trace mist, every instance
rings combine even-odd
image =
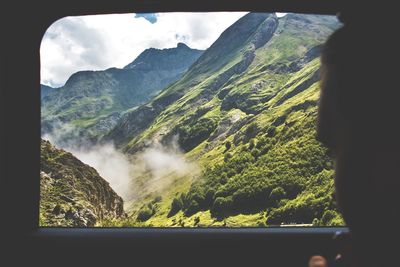
[[[156,193],[161,191],[177,179],[184,176],[189,176],[192,178],[200,174],[200,168],[195,162],[191,162],[186,159],[183,152],[179,147],[177,142],[177,138],[174,138],[169,144],[163,145],[157,142],[152,145],[143,151],[134,155],[133,176],[133,181],[140,184],[143,190],[142,195],[152,193]]]
[[[168,145],[162,145],[157,142],[142,151],[132,155],[123,153],[115,147],[113,143],[99,144],[95,144],[86,141],[79,137],[78,131],[70,125],[64,124],[53,127],[53,132],[44,134],[42,138],[49,141],[57,147],[72,153],[76,157],[84,163],[96,169],[99,174],[107,181],[116,193],[126,201],[136,199],[151,193],[159,193],[169,185],[176,179],[183,176],[194,176],[200,173],[197,164],[187,161],[177,142],[177,138],[174,138]]]
[[[130,176],[131,168],[131,163],[128,157],[116,149],[114,145],[111,143],[99,145],[91,145],[80,140],[75,142],[71,139],[66,141],[53,133],[51,134],[46,134],[41,138],[48,140],[57,147],[65,150],[71,153],[82,162],[96,169],[100,176],[106,180],[117,194],[125,200],[130,194],[131,174]]]

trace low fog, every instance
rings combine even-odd
[[[160,191],[173,182],[178,177],[188,175],[192,176],[197,174],[199,169],[196,164],[188,162],[177,144],[177,137],[169,145],[163,145],[156,143],[140,152],[133,155],[127,155],[116,149],[112,143],[102,144],[91,144],[80,139],[78,134],[74,134],[74,128],[64,124],[54,128],[53,132],[42,135],[42,138],[49,141],[58,148],[63,149],[71,153],[84,163],[96,169],[102,178],[107,180],[116,193],[122,197],[126,202],[141,196],[146,193]]]
[[[160,143],[156,143],[138,154],[134,155],[132,168],[133,168],[132,176],[134,181],[144,190],[143,194],[160,191],[172,183],[176,178],[186,176],[194,177],[200,173],[200,168],[194,162],[189,162],[185,159],[184,154],[179,148],[176,141],[173,141],[167,145],[161,145]]]

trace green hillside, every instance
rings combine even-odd
[[[236,227],[245,226],[302,225],[342,225],[343,221],[335,208],[331,195],[333,191],[333,165],[325,150],[315,139],[317,108],[319,93],[319,52],[324,41],[339,25],[335,17],[327,16],[290,14],[280,18],[268,13],[249,13],[223,32],[220,37],[190,68],[179,80],[165,89],[148,103],[126,113],[102,140],[104,142],[112,140],[121,150],[133,157],[157,145],[168,147],[178,145],[188,162],[195,163],[200,171],[195,171],[191,174],[168,173],[162,179],[171,181],[169,185],[160,189],[145,186],[150,174],[135,178],[136,194],[126,200],[130,218],[123,222],[111,221],[108,225],[195,227],[218,226]]]
[[[204,51],[190,48],[181,42],[176,48],[164,49],[147,49],[123,69],[112,68],[102,71],[81,71],[73,74],[61,88],[50,90],[47,86],[42,86],[42,107],[41,111],[42,121],[42,134],[57,132],[59,139],[76,142],[78,138],[86,141],[94,141],[103,134],[107,132],[114,126],[125,110],[135,107],[148,101],[163,88],[179,79],[182,75]]]
[[[40,90],[41,100],[43,100],[43,98],[44,98],[50,93],[55,90],[57,89],[55,88],[54,88],[44,85],[41,84],[40,86]]]

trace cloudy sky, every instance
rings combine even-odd
[[[150,47],[159,48],[167,48],[176,47],[177,42],[184,42],[190,47],[200,49],[206,49],[216,40],[223,31],[247,12],[216,12],[214,13],[172,13],[138,14],[99,15],[93,16],[67,17],[59,20],[52,24],[46,32],[43,38],[40,49],[41,59],[41,83],[55,87],[62,86],[72,73],[82,70],[102,70],[112,67],[121,68],[133,61],[142,51]]]

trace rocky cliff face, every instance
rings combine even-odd
[[[58,149],[47,141],[41,140],[41,156],[40,191],[41,195],[40,206],[40,226],[59,226],[92,227],[102,220],[121,218],[125,216],[122,198],[116,194],[107,181],[102,178],[95,169],[83,163],[70,153],[63,150]]]

